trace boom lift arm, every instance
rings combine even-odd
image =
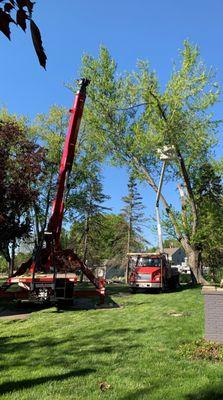
[[[64,211],[64,199],[65,185],[71,171],[73,163],[75,149],[79,128],[84,106],[86,95],[86,88],[90,82],[88,79],[81,79],[80,84],[80,88],[76,95],[73,107],[70,111],[71,114],[69,122],[68,130],[65,143],[61,161],[60,165],[58,181],[57,193],[54,201],[52,207],[52,214],[49,221],[47,231],[52,234],[52,237],[55,242],[55,247],[60,250],[60,237],[63,217]]]

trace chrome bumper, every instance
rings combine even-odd
[[[160,288],[162,287],[160,282],[155,283],[147,282],[134,282],[130,284],[131,287],[136,288]]]

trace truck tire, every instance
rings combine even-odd
[[[179,279],[179,275],[175,275],[170,278],[168,284],[169,282],[169,286],[170,290],[175,290],[179,288],[180,286]]]
[[[169,280],[165,280],[163,283],[163,285],[161,289],[162,292],[165,293],[169,291],[170,287],[170,285]]]
[[[60,299],[59,301],[58,299],[56,303],[57,311],[64,310],[73,306],[73,299],[66,299],[64,300]]]
[[[137,288],[135,287],[131,287],[131,292],[132,294],[136,294],[137,292]]]

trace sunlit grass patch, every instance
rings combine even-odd
[[[3,399],[35,400],[39,399],[50,400],[54,399],[85,400],[109,399],[114,400],[148,399],[155,400],[192,399],[200,391],[202,400],[207,389],[218,386],[223,373],[223,365],[204,358],[191,359],[178,350],[191,343],[203,339],[203,298],[199,288],[157,295],[142,293],[131,296],[127,287],[109,287],[110,298],[121,307],[109,309],[99,309],[57,312],[55,307],[34,312],[25,321],[0,321],[1,370],[0,381],[0,394]]]

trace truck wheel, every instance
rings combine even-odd
[[[176,276],[172,276],[169,280],[169,282],[168,280],[170,290],[175,290],[179,288],[180,286],[179,281],[179,277],[177,274]]]
[[[164,293],[168,292],[170,289],[170,284],[169,280],[164,280],[163,285],[161,291]]]
[[[57,310],[57,311],[64,310],[67,308],[72,307],[73,303],[73,299],[67,299],[63,300],[62,299],[58,300],[56,304]]]
[[[137,288],[133,287],[131,289],[131,293],[134,294],[138,293],[137,292]]]
[[[174,285],[174,290],[175,290],[179,289],[181,285],[180,286],[179,275],[176,275],[174,278],[173,287]]]

